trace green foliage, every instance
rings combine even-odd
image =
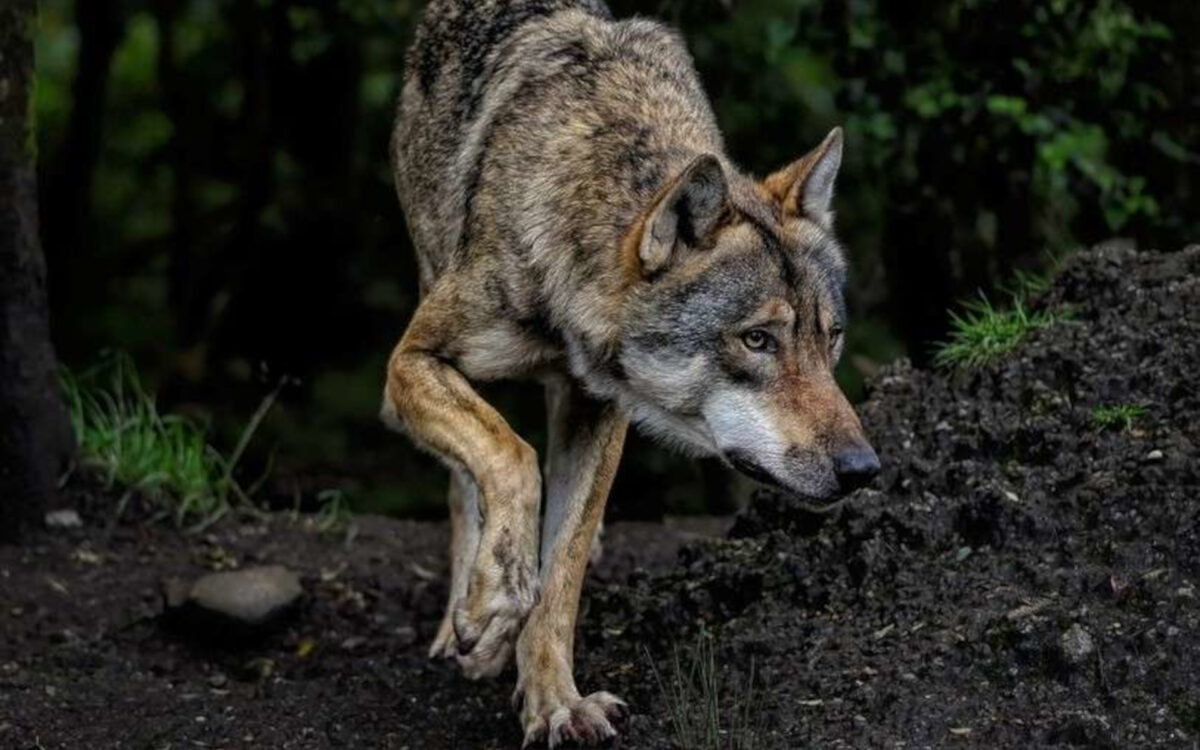
[[[669,716],[676,746],[693,750],[759,750],[765,738],[762,725],[764,714],[756,700],[754,662],[750,664],[745,684],[734,684],[735,694],[730,698],[722,694],[722,676],[718,667],[712,634],[701,630],[691,648],[682,648],[675,643],[665,677],[647,650],[646,656]]]
[[[232,475],[254,432],[275,399],[272,393],[247,425],[234,452],[227,459],[209,444],[205,430],[187,417],[160,413],[153,397],[144,390],[132,360],[125,354],[110,354],[97,365],[79,375],[63,372],[63,387],[82,463],[99,471],[108,487],[118,486],[143,493],[179,526],[197,524],[204,527],[229,512],[232,501],[248,497]]]
[[[1016,348],[1032,331],[1048,327],[1061,320],[1062,316],[1049,311],[1030,312],[1022,296],[1014,296],[1011,307],[1007,309],[997,308],[982,294],[978,300],[965,303],[961,312],[952,312],[950,340],[940,345],[936,351],[934,360],[937,365],[944,368],[957,367],[975,369],[996,361]]]
[[[1123,430],[1131,430],[1135,422],[1146,414],[1146,408],[1140,405],[1132,404],[1116,404],[1095,407],[1090,414],[1093,424],[1102,429]]]
[[[909,9],[871,2],[851,5],[849,47],[832,51],[843,70],[867,76],[852,83],[847,91],[852,130],[866,136],[874,163],[892,172],[889,183],[928,183],[928,171],[920,167],[934,148],[973,181],[989,163],[1003,164],[1011,189],[1030,193],[1031,219],[1054,247],[1063,249],[1080,239],[1093,239],[1077,222],[1088,217],[1081,198],[1101,210],[1107,231],[1119,231],[1158,220],[1163,205],[1141,170],[1152,164],[1157,170],[1173,168],[1157,158],[1146,158],[1151,142],[1167,133],[1172,79],[1154,76],[1177,42],[1167,24],[1119,0],[1085,4],[1071,2],[988,4],[963,0],[916,19]],[[876,50],[890,50],[882,66]],[[978,200],[975,190],[957,199]],[[1016,54],[997,54],[999,49],[1012,49]],[[1181,154],[1163,154],[1176,162]]]

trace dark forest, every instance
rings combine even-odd
[[[378,0],[279,2],[45,0],[38,40],[37,132],[44,235],[55,340],[64,363],[81,372],[115,349],[131,356],[163,406],[212,424],[214,443],[229,451],[258,403],[282,380],[288,382],[251,446],[247,467],[275,467],[266,495],[280,499],[338,489],[359,509],[441,514],[442,471],[376,424],[384,363],[416,303],[415,266],[386,151],[403,58],[421,3]],[[678,2],[612,3],[616,15],[653,14],[682,28],[735,159],[761,175],[816,144],[833,124],[845,126],[848,146],[836,204],[841,235],[850,253],[850,337],[838,378],[852,395],[882,365],[901,355],[928,364],[957,303],[985,294],[999,303],[1020,274],[1042,272],[1076,248],[1117,234],[1147,247],[1174,247],[1199,234],[1193,196],[1200,171],[1200,54],[1184,30],[1200,27],[1199,11],[1189,3],[824,2],[792,0]],[[631,445],[614,498],[613,513],[637,516],[721,506],[733,480],[719,467],[677,460],[642,439]],[[501,386],[496,393],[518,430],[536,437],[542,429],[540,391]]]
[[[610,0],[537,0],[133,0],[8,0],[0,6],[0,748],[482,748],[604,746],[646,750],[790,750],[809,747],[1198,748],[1200,736],[1200,52],[1200,3],[1177,0]],[[626,426],[629,420],[710,458],[686,459]],[[842,303],[836,226],[849,274]],[[420,63],[404,85],[408,45]]]

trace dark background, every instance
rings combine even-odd
[[[341,488],[357,510],[441,514],[445,477],[433,461],[376,423],[385,361],[416,303],[415,263],[393,190],[386,149],[404,52],[422,4],[416,0],[43,0],[36,95],[44,243],[48,261],[55,342],[66,365],[81,370],[110,348],[131,353],[163,405],[211,423],[214,445],[228,449],[260,400],[284,377],[295,378],[255,438],[250,467],[275,466],[263,496],[278,503]],[[736,161],[761,175],[804,153],[836,123],[846,127],[847,148],[837,201],[840,233],[852,256],[850,343],[838,376],[854,398],[861,394],[863,378],[898,355],[926,363],[956,301],[981,291],[996,296],[1018,270],[1039,271],[1077,246],[1115,235],[1134,237],[1143,248],[1175,249],[1200,237],[1195,195],[1200,163],[1200,5],[1189,0],[1128,3],[1049,0],[890,2],[883,0],[664,0],[610,3],[619,17],[642,12],[683,28]],[[630,441],[612,502],[622,516],[723,509],[743,488],[719,467],[670,457],[641,438]],[[486,388],[521,432],[537,445],[543,430],[540,388],[515,384]]]

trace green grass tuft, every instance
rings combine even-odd
[[[1025,300],[1025,292],[1013,292],[1011,308],[1005,309],[998,308],[982,295],[978,301],[966,303],[961,313],[951,313],[951,331],[949,340],[939,346],[934,356],[934,362],[938,367],[975,369],[992,363],[1012,351],[1033,331],[1051,326],[1066,316],[1049,311],[1029,312]],[[1028,291],[1028,281],[1019,283]]]
[[[1066,262],[1067,255],[1050,255],[1045,262],[1045,270],[1038,273],[1017,269],[1010,282],[999,287],[1011,300],[1008,308],[996,307],[983,293],[977,301],[963,303],[961,312],[951,312],[951,329],[948,341],[936,345],[933,364],[944,369],[956,368],[974,369],[993,363],[1014,350],[1032,331],[1048,327],[1069,318],[1071,310],[1030,312],[1029,300],[1047,293]]]
[[[316,528],[323,533],[343,532],[348,529],[353,516],[351,506],[345,492],[340,489],[327,489],[318,493],[317,498],[319,509],[316,514]]]
[[[1101,406],[1092,409],[1091,416],[1093,424],[1102,429],[1116,429],[1131,430],[1135,421],[1146,414],[1146,408],[1140,405],[1130,404],[1119,404],[1115,405]]]
[[[739,693],[729,702],[721,694],[721,683],[712,636],[703,630],[691,649],[682,649],[676,644],[672,650],[672,657],[665,679],[647,650],[646,656],[663,701],[667,706],[676,746],[693,750],[753,750],[761,748],[764,735],[762,726],[763,714],[754,696],[755,667],[752,660],[745,685],[732,684]]]
[[[144,390],[131,359],[125,354],[110,354],[97,365],[77,376],[64,371],[63,386],[82,464],[98,469],[108,487],[119,486],[139,491],[160,507],[161,515],[171,518],[178,526],[206,527],[227,513],[235,500],[249,500],[232,475],[251,437],[277,397],[278,388],[268,396],[247,425],[233,453],[227,459],[210,445],[203,427],[180,415],[161,415],[153,397]],[[117,509],[118,516],[129,497],[128,492]]]

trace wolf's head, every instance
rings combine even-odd
[[[753,478],[813,499],[827,499],[865,483],[880,467],[855,414],[831,375],[843,347],[846,314],[842,291],[846,266],[833,232],[830,205],[842,150],[842,134],[837,128],[814,151],[759,183],[740,175],[712,155],[699,156],[661,191],[626,240],[626,258],[637,278],[624,318],[618,357],[633,418],[653,433],[703,454],[715,454]]]

